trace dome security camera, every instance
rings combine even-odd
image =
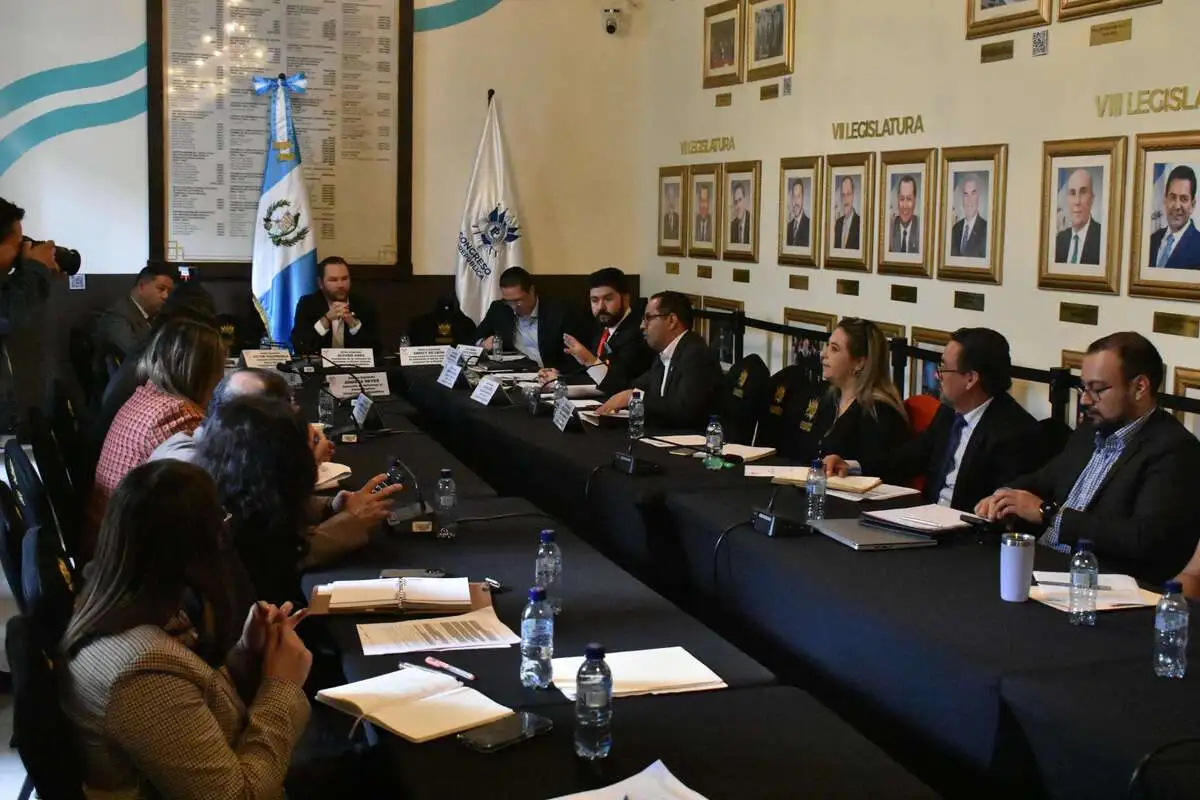
[[[620,29],[621,9],[617,8],[607,8],[603,10],[603,22],[605,32],[610,35],[616,35]]]

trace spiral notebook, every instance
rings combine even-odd
[[[314,587],[310,601],[311,612],[317,614],[358,613],[377,611],[392,611],[449,614],[470,612],[477,601],[483,605],[490,605],[490,596],[472,586],[466,577],[447,578],[404,577],[338,581]]]

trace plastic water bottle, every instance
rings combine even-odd
[[[642,438],[644,431],[645,410],[644,401],[642,390],[638,389],[634,389],[630,398],[628,406],[629,422],[629,436],[631,440],[636,440]]]
[[[821,459],[814,459],[811,464],[807,475],[806,486],[807,518],[809,524],[824,520],[827,482],[824,463]]]
[[[565,379],[560,377],[555,381],[554,392],[555,403],[568,399],[569,395],[568,385]]]
[[[319,422],[325,424],[330,424],[336,412],[336,398],[325,388],[319,389],[317,409]]]
[[[1187,664],[1187,649],[1189,629],[1189,606],[1182,594],[1182,584],[1177,581],[1170,581],[1165,584],[1163,596],[1157,604],[1155,624],[1155,643],[1154,664],[1155,674],[1160,677],[1181,679],[1185,676]]]
[[[1092,551],[1092,541],[1080,539],[1077,544],[1077,549],[1070,563],[1069,616],[1069,620],[1071,625],[1096,626],[1096,595],[1099,578],[1098,562]]]
[[[540,532],[539,538],[540,542],[535,561],[535,584],[546,589],[546,600],[556,614],[560,612],[562,607],[561,588],[562,566],[562,558],[561,551],[555,540],[555,534],[553,530],[548,529]]]
[[[725,465],[722,457],[724,442],[723,429],[717,416],[712,415],[706,429],[706,456],[704,460],[704,467],[711,470],[719,470]]]
[[[438,538],[453,539],[457,534],[457,488],[450,469],[445,468],[440,471],[440,476],[437,483],[435,497],[438,526]]]
[[[605,651],[602,645],[593,642],[586,647],[586,657],[577,674],[576,683],[575,735],[574,742],[577,756],[590,760],[602,759],[608,756],[611,748],[611,725],[613,682],[611,672],[605,661]]]
[[[552,665],[554,628],[554,613],[546,601],[546,593],[544,587],[536,586],[529,590],[529,601],[522,614],[521,623],[521,654],[520,677],[523,686],[529,688],[546,689],[551,685],[553,677]]]

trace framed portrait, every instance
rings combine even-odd
[[[703,59],[702,84],[705,89],[734,85],[742,83],[744,74],[744,60],[742,27],[742,0],[726,0],[705,8],[704,17]]]
[[[942,151],[942,167],[943,183],[939,224],[938,279],[1000,284],[1002,279],[1005,195],[1007,162],[1007,145],[987,145],[961,148],[949,148]]]
[[[909,364],[908,396],[915,396],[919,394],[940,397],[941,392],[936,361],[928,361],[912,358]],[[951,332],[914,326],[912,331],[911,344],[916,347],[943,352],[950,339]]]
[[[1122,11],[1136,7],[1159,4],[1163,0],[1058,0],[1058,18],[1060,22],[1096,15]]]
[[[1197,176],[1200,172],[1200,132],[1192,131],[1184,133],[1139,134],[1136,140],[1133,215],[1131,239],[1129,295],[1200,301],[1200,219],[1196,205]]]
[[[793,74],[795,0],[747,0],[746,39],[747,81],[754,81]]]
[[[1124,215],[1125,137],[1045,142],[1043,151],[1042,206],[1038,287],[1115,294],[1119,292],[1122,234]]]
[[[832,269],[845,269],[866,272],[870,271],[869,257],[872,241],[874,153],[857,153],[826,156],[826,185],[828,189],[829,212],[827,216],[824,247],[824,267]]]
[[[723,253],[724,260],[758,262],[758,230],[760,205],[761,161],[726,162],[723,172],[725,203],[723,207],[722,231],[725,235]]]
[[[1172,393],[1181,396],[1200,399],[1200,369],[1176,367],[1174,371],[1174,383]],[[1193,435],[1200,437],[1200,415],[1191,414],[1181,411],[1175,411],[1177,417]]]
[[[880,153],[879,189],[882,195],[879,212],[877,264],[879,274],[932,277],[932,242],[928,234],[935,229],[934,223],[937,161],[935,148]]]
[[[819,266],[818,257],[820,253],[823,163],[822,155],[780,159],[778,247],[778,264],[808,266]]]
[[[658,254],[662,256],[680,256],[684,255],[687,238],[688,217],[687,166],[673,166],[659,168],[658,243]]]
[[[905,326],[900,324],[871,320],[878,326],[890,343],[894,339],[905,339],[907,330]]]
[[[807,379],[814,385],[822,380],[821,355],[828,337],[810,338],[801,335],[785,337],[785,367],[797,365],[803,367]],[[830,334],[834,329],[838,320],[837,315],[792,308],[784,308],[784,324],[790,326],[818,333]]]
[[[1080,376],[1084,355],[1083,351],[1063,349],[1060,356],[1060,367],[1069,370],[1074,376]],[[1077,427],[1080,421],[1082,410],[1079,400],[1079,392],[1071,392],[1068,402],[1068,424],[1072,427]]]
[[[727,371],[732,367],[736,356],[734,326],[726,320],[706,320],[705,330],[702,334],[716,354],[723,370]],[[737,311],[744,312],[744,302],[716,297],[704,296],[702,301],[704,310],[711,310],[732,312]]]
[[[692,257],[720,257],[722,240],[720,228],[722,196],[722,164],[701,164],[692,166],[687,170],[688,203],[691,216],[686,233],[688,243],[687,254]]]
[[[1001,34],[1051,24],[1051,0],[966,0],[966,38],[970,39]]]

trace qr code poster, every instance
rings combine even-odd
[[[1049,30],[1045,29],[1033,32],[1032,45],[1032,55],[1035,57],[1048,55]]]

